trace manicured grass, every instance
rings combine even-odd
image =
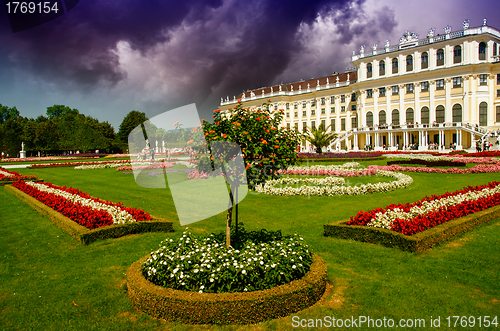
[[[443,330],[446,316],[500,316],[500,287],[497,282],[500,268],[500,220],[494,221],[460,237],[424,253],[414,254],[371,244],[323,237],[323,224],[348,218],[358,212],[397,203],[413,202],[431,194],[441,194],[470,185],[478,185],[500,179],[500,174],[434,174],[408,173],[415,182],[407,189],[362,196],[324,197],[309,197],[301,196],[283,197],[249,193],[239,206],[239,216],[248,231],[263,228],[301,234],[315,252],[327,261],[329,282],[334,286],[319,304],[297,314],[301,318],[322,318],[327,315],[345,319],[362,315],[374,318],[413,319],[424,318],[428,329],[430,317],[440,316]],[[152,214],[174,221],[175,233],[152,233],[102,241],[85,246],[79,243],[4,189],[0,188],[0,322],[3,330],[155,330],[161,329],[190,330],[206,329],[221,330],[245,330],[258,329],[287,330],[292,328],[292,316],[251,326],[192,326],[167,323],[153,319],[135,310],[127,299],[124,273],[131,264],[157,247],[162,239],[179,237],[181,230],[169,189],[150,189],[137,186],[132,175],[124,175],[114,169],[76,170],[69,168],[44,169],[15,169],[22,174],[33,174],[57,185],[72,186],[94,196],[145,210]],[[224,230],[225,213],[189,225],[191,231],[198,234]],[[360,164],[385,164],[387,161],[367,161]]]

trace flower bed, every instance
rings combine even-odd
[[[240,324],[255,323],[265,320],[285,316],[309,306],[318,300],[324,292],[326,284],[326,266],[320,258],[311,254],[301,238],[296,236],[277,238],[262,242],[246,242],[241,250],[229,249],[212,235],[198,239],[185,232],[178,241],[166,240],[160,244],[161,248],[132,265],[127,272],[127,285],[129,296],[137,308],[157,317],[172,321],[195,324]]]
[[[397,165],[383,166],[375,165],[371,165],[366,168],[375,168],[380,170],[389,171],[413,172],[430,173],[439,173],[460,174],[487,173],[500,172],[500,164],[479,164],[473,167],[465,169],[451,168],[442,169],[438,168],[418,167],[405,167]]]
[[[346,159],[369,158],[373,158],[382,156],[382,154],[377,152],[351,152],[347,153],[299,153],[298,155],[299,159],[340,159],[344,160]]]
[[[142,210],[128,207],[124,207],[122,203],[117,204],[106,201],[102,201],[76,189],[56,186],[50,183],[42,183],[18,181],[12,184],[13,186],[48,206],[87,228],[92,229],[113,224],[122,224],[139,221],[151,220],[151,216]]]
[[[349,225],[358,225],[388,229],[408,235],[412,235],[448,221],[454,219],[489,208],[496,205],[500,204],[500,182],[492,182],[488,184],[474,187],[470,186],[452,193],[448,193],[438,196],[427,197],[414,203],[393,205],[390,205],[385,208],[379,208],[369,211],[360,211],[356,216],[351,218],[346,224]]]
[[[408,160],[397,160],[389,161],[388,160],[387,165],[399,164],[410,164],[423,165],[427,167],[437,166],[444,167],[457,167],[461,166],[462,167],[466,166],[466,162],[460,162],[455,160],[449,161],[448,160],[430,161],[419,159],[410,159]]]
[[[97,240],[121,237],[127,235],[148,232],[173,232],[173,223],[157,217],[150,216],[150,220],[143,220],[139,222],[131,222],[123,224],[114,224],[92,229],[92,230],[79,224],[73,220],[65,216],[31,196],[9,184],[6,188],[7,191],[17,196],[28,204],[41,214],[48,217],[51,221],[69,234],[85,244],[89,244]],[[75,211],[80,208],[74,208]]]
[[[14,171],[1,168],[0,169],[0,185],[10,184],[10,183],[21,180],[36,180],[36,177],[33,175],[22,175]]]

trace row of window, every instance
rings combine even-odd
[[[458,45],[454,47],[453,54],[453,63],[458,64],[462,62],[462,47]],[[436,66],[444,66],[445,62],[445,57],[443,49],[438,49],[436,55]],[[421,69],[427,69],[429,61],[429,53],[424,51],[421,55]],[[414,60],[412,55],[408,55],[406,58],[406,72],[410,72],[414,70]],[[486,43],[482,42],[479,45],[479,60],[486,60]],[[399,71],[399,62],[398,58],[393,58],[391,62],[392,62],[392,74],[397,74]],[[379,75],[384,77],[386,68],[385,61],[381,60],[379,63]],[[367,70],[367,78],[371,78],[373,71],[373,67],[371,63],[368,62],[366,72]],[[496,56],[497,45],[495,42],[494,46],[493,55]]]
[[[340,95],[340,102],[345,104],[346,100],[346,95]],[[320,105],[326,105],[326,99],[327,98],[323,97],[320,100]],[[356,93],[352,93],[351,96],[351,102],[355,102],[356,100]],[[311,99],[311,106],[314,107],[316,106],[316,99],[312,98],[314,99]],[[331,96],[330,98],[330,102],[331,104],[335,103],[335,96]],[[294,109],[298,109],[299,102],[295,102],[293,105]],[[289,110],[291,106],[290,103],[286,103],[285,106],[286,110]],[[306,105],[307,101],[302,101],[302,108],[306,108]],[[278,105],[276,102],[274,105],[274,109],[278,111]]]
[[[335,132],[336,130],[336,119],[331,119],[328,130],[331,131]],[[345,132],[346,128],[346,118],[341,118],[340,121],[340,130]],[[351,120],[351,126],[353,127],[357,127],[357,117],[352,117]],[[316,127],[316,123],[315,121],[311,121],[311,128],[315,128]],[[321,125],[326,128],[326,120],[321,120]],[[307,128],[307,122],[302,122],[302,129]],[[296,121],[294,124],[294,128],[299,129],[298,127],[298,123]],[[291,127],[291,123],[287,123],[287,128],[290,129]]]

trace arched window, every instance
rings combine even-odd
[[[429,124],[429,108],[425,106],[421,108],[421,120],[423,124]]]
[[[381,76],[385,75],[385,62],[383,59],[381,62],[380,60],[379,67],[379,75]]]
[[[413,70],[413,57],[412,55],[408,55],[406,58],[406,71],[409,72]]]
[[[440,105],[436,107],[436,122],[439,123],[444,123],[445,121],[445,110],[444,106]]]
[[[454,104],[452,108],[453,122],[455,123],[462,122],[462,106],[459,104]]]
[[[462,61],[462,51],[461,46],[458,46],[458,45],[454,47],[454,64],[461,63]]]
[[[428,68],[428,54],[427,52],[423,52],[421,58],[421,68],[424,69]]]
[[[440,66],[444,65],[444,50],[442,49],[440,49],[437,51],[436,66]]]
[[[486,60],[486,44],[483,42],[482,41],[479,45],[479,60]]]
[[[394,74],[398,73],[398,60],[397,58],[393,58],[392,61],[392,73]]]
[[[399,115],[399,111],[398,109],[394,109],[392,112],[392,124],[394,125],[398,125],[400,124]]]
[[[487,124],[487,103],[485,102],[481,102],[479,106],[479,121],[481,126],[486,126]]]
[[[369,63],[367,65],[367,78],[371,78],[372,76],[372,65],[373,64]]]
[[[379,125],[387,124],[386,123],[386,112],[383,110],[382,109],[379,113]]]
[[[409,123],[414,123],[414,110],[412,108],[408,108],[406,111],[406,122]]]
[[[366,113],[366,125],[370,127],[373,127],[373,113],[370,111]]]

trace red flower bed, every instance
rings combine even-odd
[[[86,228],[93,229],[113,224],[113,219],[110,213],[104,210],[94,209],[89,206],[84,206],[78,203],[74,203],[68,199],[52,193],[42,191],[21,181],[18,181],[12,184],[15,187],[55,210]],[[62,190],[69,193],[107,205],[116,207],[129,213],[137,221],[142,221],[151,220],[151,216],[143,210],[128,207],[124,207],[122,203],[117,204],[107,201],[102,201],[78,190],[73,188],[62,187],[56,186],[50,183],[43,183],[47,186],[56,189]]]
[[[450,206],[442,206],[427,213],[408,220],[397,218],[392,224],[391,230],[402,233],[406,235],[411,235],[428,229],[453,219],[459,218],[494,206],[500,204],[500,192],[490,196],[480,198],[476,200],[468,200],[458,204]],[[417,202],[405,204],[393,204],[389,205],[385,208],[377,208],[370,211],[361,211],[353,217],[345,224],[366,226],[375,218],[378,213],[383,213],[397,208],[403,212],[409,212],[412,207],[420,207],[424,201],[432,201],[463,194],[469,192],[480,191],[486,188],[494,188],[500,184],[499,182],[491,182],[486,185],[477,186],[475,187],[469,186],[451,193],[448,192],[439,196],[434,195],[429,197],[425,197]]]
[[[14,171],[9,170],[2,168],[0,168],[0,181],[9,181],[28,180],[34,180],[37,178],[33,175],[22,175]],[[6,175],[3,173],[6,173],[10,175]]]

